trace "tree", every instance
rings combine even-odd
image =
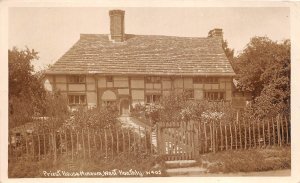
[[[31,50],[27,48],[23,50],[18,50],[15,46],[12,50],[8,50],[9,77],[9,98],[10,122],[12,119],[24,121],[28,121],[35,113],[39,113],[43,112],[45,96],[46,92],[44,89],[42,82],[42,75],[34,72],[31,62],[38,59],[38,53],[33,49]]]
[[[280,43],[273,41],[266,37],[254,37],[247,45],[246,49],[237,57],[239,71],[238,75],[239,87],[242,91],[250,91],[252,95],[254,106],[258,110],[254,110],[256,114],[263,117],[281,112],[285,112],[289,111],[290,107],[290,41],[286,40]]]

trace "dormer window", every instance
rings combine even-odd
[[[71,75],[73,76],[68,76],[68,83],[78,84],[79,83],[85,83],[85,76],[75,75]]]

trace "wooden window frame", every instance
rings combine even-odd
[[[204,91],[204,99],[208,100],[209,101],[225,101],[226,99],[226,92],[224,91]]]
[[[157,94],[147,94],[145,97],[145,103],[147,104],[156,103],[160,101],[161,97],[161,95]],[[150,97],[150,101],[148,103],[148,97]]]
[[[86,94],[68,94],[68,104],[72,106],[81,105],[86,105],[87,103],[87,99]],[[70,98],[73,98],[71,100],[73,101],[71,102],[70,103]]]

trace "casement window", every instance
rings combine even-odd
[[[155,103],[159,102],[159,101],[161,97],[160,95],[146,95],[146,103],[149,103],[147,104],[151,103]]]
[[[161,77],[157,76],[150,76],[146,77],[146,83],[161,83]]]
[[[85,105],[86,103],[86,95],[82,94],[76,94],[72,95],[68,95],[68,101],[69,105]]]
[[[218,101],[225,100],[225,92],[204,92],[204,95],[205,99],[212,101]]]
[[[193,83],[196,84],[214,84],[219,83],[219,78],[215,77],[194,77],[193,79]]]
[[[76,75],[71,75],[73,76],[68,76],[68,83],[72,83],[76,84],[81,83],[85,83],[86,82],[85,77],[86,76]]]

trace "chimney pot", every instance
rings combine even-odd
[[[223,33],[222,29],[218,28],[216,28],[214,29],[209,31],[208,36],[209,37],[218,37],[223,38]]]
[[[110,21],[110,32],[111,40],[117,42],[123,42],[124,40],[124,19],[125,11],[121,10],[111,10],[109,11]]]

